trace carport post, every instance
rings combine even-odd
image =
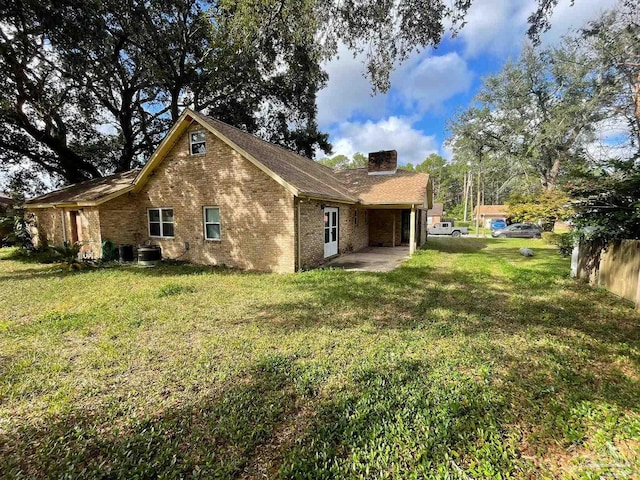
[[[415,205],[412,205],[410,216],[410,254],[414,254],[416,247],[416,210]]]

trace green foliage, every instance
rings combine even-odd
[[[635,4],[629,2],[604,15],[600,19],[589,24],[583,31],[580,40],[586,44],[600,68],[598,74],[607,88],[607,94],[601,108],[626,129],[623,134],[608,141],[615,146],[622,147],[622,153],[617,149],[609,156],[595,159],[588,167],[574,170],[572,180],[568,186],[576,211],[574,222],[581,237],[596,246],[605,247],[614,239],[640,239],[640,132],[639,99],[636,95],[637,79],[640,71],[640,11]],[[614,143],[622,137],[622,142]]]
[[[537,223],[542,225],[544,231],[552,231],[557,220],[566,220],[572,216],[573,210],[570,205],[570,199],[567,194],[559,190],[541,191],[536,195],[512,195],[508,202],[508,216],[514,222],[520,222]]]
[[[604,93],[599,87],[595,73],[596,64],[577,46],[566,40],[559,48],[538,49],[527,44],[516,62],[508,62],[501,72],[486,78],[473,106],[458,116],[451,126],[453,147],[456,154],[469,156],[474,162],[483,162],[488,158],[501,165],[508,179],[513,176],[537,179],[544,189],[554,190],[571,165],[586,163],[585,148],[592,140],[597,123],[605,118],[601,106]]]
[[[455,163],[448,162],[445,158],[437,154],[432,153],[422,162],[416,165],[409,164],[401,168],[408,170],[425,173],[429,174],[432,182],[434,202],[444,203],[444,209],[448,212],[462,201],[462,180],[466,172],[465,167]]]
[[[13,196],[14,204],[4,207],[0,204],[0,246],[7,245],[14,245],[27,250],[33,249],[33,243],[30,231],[28,215],[23,207],[24,197],[17,194]]]
[[[331,168],[338,169],[345,169],[364,168],[368,166],[368,157],[361,153],[355,153],[351,159],[345,155],[340,154],[333,157],[327,157],[316,160],[320,163]]]
[[[177,283],[168,283],[161,287],[158,293],[159,298],[177,295],[185,293],[191,293],[195,291],[195,287],[191,285],[185,285]]]
[[[572,256],[571,255],[574,247],[576,235],[568,232],[564,233],[542,232],[541,238],[548,244],[557,246],[561,256],[566,257]]]
[[[68,242],[70,241],[66,241],[60,246],[52,246],[51,249],[58,255],[61,260],[61,263],[70,270],[77,270],[82,268],[82,263],[78,260],[78,256],[80,251],[81,246],[78,242],[74,243]]]

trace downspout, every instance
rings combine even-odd
[[[61,211],[62,226],[62,230],[63,242],[65,243],[67,242],[67,238],[66,221],[64,207]]]
[[[297,223],[296,227],[297,231],[297,271],[301,271],[301,238],[300,234],[301,228],[301,207],[300,205],[301,201],[299,197],[297,199]]]

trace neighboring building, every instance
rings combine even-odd
[[[474,208],[473,216],[474,220],[479,214],[479,223],[483,225],[489,229],[491,220],[495,218],[500,219],[507,219],[508,211],[508,205],[481,205],[478,207]]]
[[[0,192],[0,210],[5,209],[14,204],[14,202],[10,195],[6,193]]]
[[[444,214],[443,205],[442,203],[433,203],[433,207],[427,211],[427,225],[431,225],[437,223],[441,221]]]
[[[393,151],[370,153],[368,168],[336,171],[228,125],[187,109],[181,116],[143,168],[81,183],[29,200],[26,207],[36,215],[37,243],[60,244],[64,241],[81,242],[84,255],[100,257],[102,242],[109,240],[116,244],[159,244],[165,258],[177,258],[191,262],[265,271],[288,272],[320,265],[328,258],[371,245],[391,246],[406,245],[413,251],[426,240],[426,210],[432,206],[431,183],[427,174],[397,170],[397,153]]]

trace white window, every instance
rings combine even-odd
[[[206,139],[205,132],[200,131],[198,132],[194,132],[190,133],[190,151],[192,155],[199,154],[204,154],[206,151]]]
[[[152,237],[174,237],[174,216],[172,208],[148,208],[149,234]]]
[[[206,240],[220,240],[221,237],[220,211],[219,207],[204,207],[204,231]]]

